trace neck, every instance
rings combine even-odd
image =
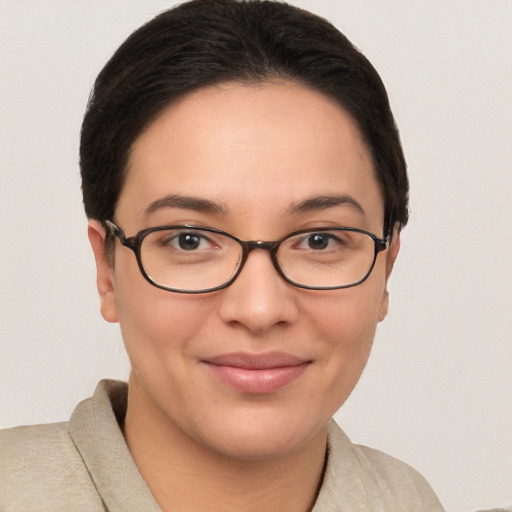
[[[143,400],[137,385],[130,379],[127,411],[124,428],[126,440],[136,464],[162,511],[185,512],[192,510],[234,512],[252,512],[264,510],[268,512],[308,512],[313,506],[322,477],[326,446],[326,433],[325,429],[294,452],[283,455],[253,459],[238,458],[220,453],[196,441],[167,418],[163,418],[161,412],[151,404],[147,397]]]

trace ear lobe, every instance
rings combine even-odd
[[[378,321],[381,322],[386,318],[388,312],[389,304],[389,293],[387,289],[385,289],[384,292],[381,302],[380,306],[379,311]]]
[[[400,233],[397,225],[394,229],[392,239],[386,253],[386,273],[385,277],[386,281],[384,293],[381,302],[379,312],[378,321],[381,322],[384,320],[387,315],[389,306],[389,293],[387,289],[387,282],[389,278],[400,249]]]
[[[96,264],[97,274],[97,285],[100,301],[100,311],[105,320],[113,323],[118,322],[117,308],[114,283],[114,270],[105,253],[104,244],[106,234],[102,224],[98,220],[90,219],[88,223],[88,237],[93,251]]]

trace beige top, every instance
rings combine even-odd
[[[132,458],[119,426],[126,412],[127,388],[125,383],[114,381],[101,381],[94,396],[80,403],[75,409],[69,422],[45,425],[25,426],[0,431],[0,512],[106,512],[160,512],[159,508]],[[444,510],[425,479],[409,466],[385,454],[363,446],[354,445],[333,421],[329,424],[328,445],[328,459],[324,479],[312,512],[363,511],[396,512],[435,512]]]

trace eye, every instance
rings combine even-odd
[[[212,241],[206,236],[198,232],[178,232],[163,240],[162,246],[163,244],[178,250],[191,252],[198,250],[206,250],[212,248],[214,245]]]
[[[342,246],[345,243],[339,237],[331,233],[323,232],[313,232],[301,237],[297,242],[296,247],[297,249],[317,251],[323,251],[327,249],[331,249]]]
[[[176,242],[182,250],[194,250],[200,247],[202,238],[200,235],[191,233],[182,233],[176,237]]]
[[[328,247],[331,240],[332,236],[325,233],[313,233],[307,237],[307,243],[309,248],[315,250],[320,250],[324,249]]]

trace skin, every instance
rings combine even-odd
[[[377,325],[386,315],[388,306],[386,284],[400,244],[397,232],[389,249],[379,254],[372,273],[362,285],[342,290],[314,291],[295,288],[280,278],[265,251],[253,251],[238,279],[227,289],[207,294],[191,295],[172,293],[152,287],[141,275],[132,252],[116,243],[113,267],[105,257],[103,249],[104,232],[99,221],[90,220],[89,235],[97,263],[97,281],[103,317],[110,322],[119,322],[132,367],[125,435],[137,465],[163,510],[271,510],[305,511],[311,508],[320,482],[326,443],[326,423],[354,389],[368,358]],[[219,228],[245,240],[275,240],[297,229],[343,225],[365,229],[382,238],[384,203],[368,151],[352,118],[327,96],[294,83],[269,83],[253,85],[230,83],[195,91],[167,108],[134,143],[124,184],[114,219],[129,237],[147,227],[180,223]],[[280,351],[308,361],[306,370],[294,381],[270,393],[245,393],[219,380],[204,361],[217,355],[237,351],[254,354]],[[147,214],[148,205],[174,194],[205,199],[219,206],[216,212],[184,205],[170,207],[160,204]],[[298,211],[297,205],[315,196],[348,195],[361,209],[348,202]]]

